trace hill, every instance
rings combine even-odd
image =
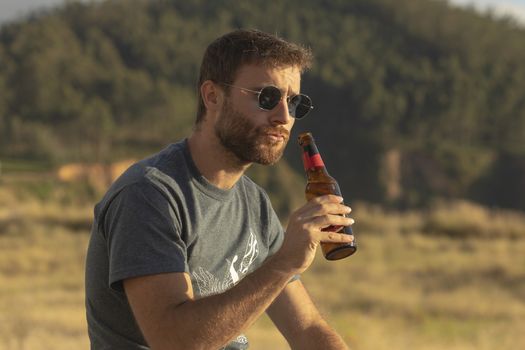
[[[302,90],[314,99],[315,110],[305,121],[297,124],[295,132],[313,130],[330,171],[339,181],[346,197],[405,207],[425,205],[436,198],[468,198],[489,205],[525,209],[525,100],[525,31],[510,20],[449,6],[446,1],[427,0],[275,1],[269,7],[267,1],[240,2],[231,0],[207,1],[129,1],[116,0],[90,3],[69,2],[54,10],[36,14],[26,20],[2,26],[0,33],[0,156],[4,159],[44,160],[52,164],[74,161],[112,161],[126,157],[139,157],[191,132],[196,103],[194,93],[199,61],[205,46],[220,33],[241,27],[256,27],[312,47],[316,57],[313,69],[304,77]],[[292,142],[286,153],[286,161],[297,171],[301,171],[298,149]]]

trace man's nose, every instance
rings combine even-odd
[[[286,98],[282,98],[278,104],[272,109],[271,114],[271,120],[272,124],[287,124],[292,121],[293,117],[289,114],[288,104]]]

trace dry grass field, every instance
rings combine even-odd
[[[436,203],[434,208],[426,211],[395,213],[358,203],[354,204],[355,229],[359,244],[358,254],[339,262],[328,262],[319,255],[311,269],[301,277],[325,316],[355,350],[439,349],[456,350],[525,349],[525,216],[509,212],[490,210],[466,202]],[[62,185],[51,179],[28,186],[29,180],[10,179],[0,178],[0,350],[88,349],[83,302],[83,277],[84,259],[93,204],[72,196],[87,190],[83,187],[73,188]],[[262,317],[247,333],[254,349],[288,349],[286,343],[266,317]]]

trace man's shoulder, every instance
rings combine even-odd
[[[253,195],[257,195],[263,197],[265,200],[269,198],[265,190],[258,184],[249,177],[248,176],[244,174],[241,178],[242,184],[242,188],[247,192]]]
[[[258,208],[259,211],[264,212],[268,212],[273,211],[273,207],[269,196],[266,191],[262,187],[247,176],[243,175],[241,179],[243,185],[241,187],[245,193],[245,197],[250,199],[250,207],[253,209]]]
[[[184,150],[185,145],[184,140],[176,143],[171,144],[159,152],[141,160],[133,164],[116,179],[109,188],[97,206],[104,207],[108,205],[115,197],[124,192],[147,192],[152,191],[164,193],[173,193],[170,188],[176,187],[186,168]]]
[[[190,166],[188,163],[188,154],[187,146],[184,140],[170,145],[161,151],[137,163],[138,168],[141,170],[141,177],[150,182],[167,185],[173,184],[188,176],[187,171]]]
[[[176,143],[172,143],[160,151],[152,155],[137,162],[135,165],[144,170],[145,174],[149,169],[154,168],[166,173],[177,168],[177,166],[185,165],[187,161],[186,152],[187,154],[187,147],[186,140],[183,140]]]

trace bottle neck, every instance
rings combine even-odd
[[[303,152],[302,156],[303,164],[305,170],[307,174],[313,172],[320,172],[327,173],[327,171],[323,161],[315,143],[313,141],[309,143],[304,145],[303,146]]]

